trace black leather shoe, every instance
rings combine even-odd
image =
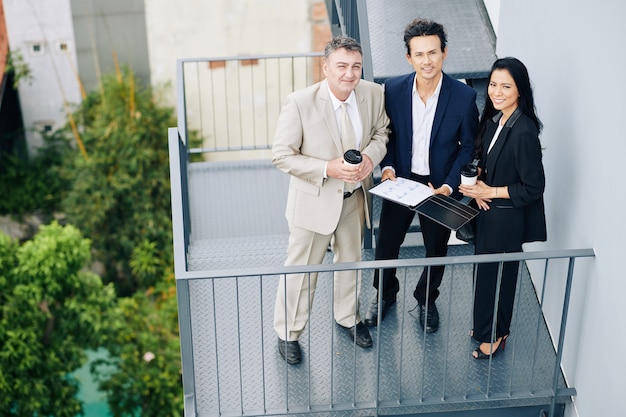
[[[349,328],[345,328],[348,332],[353,342],[356,338],[356,344],[362,347],[367,348],[372,346],[372,340],[369,331],[365,325],[361,321],[354,326]]]
[[[428,306],[428,310],[424,305],[418,303],[419,305],[419,321],[422,329],[427,333],[432,333],[438,330],[439,324],[439,315],[438,310],[435,304],[433,303]]]
[[[286,360],[288,364],[296,364],[300,363],[301,359],[301,350],[298,341],[284,341],[279,338],[278,341],[278,349],[280,354],[282,358]]]
[[[376,297],[369,305],[365,315],[364,322],[367,326],[377,326],[378,312],[378,300]],[[396,300],[394,299],[388,301],[383,299],[381,302],[381,323],[384,319],[387,311],[391,306],[395,304]]]

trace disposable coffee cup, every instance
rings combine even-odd
[[[472,185],[476,184],[478,173],[478,167],[473,164],[467,164],[462,167],[461,172],[461,184],[468,185]]]
[[[352,165],[357,165],[361,163],[362,161],[362,156],[360,152],[360,151],[353,149],[345,151],[343,159],[344,159],[344,163]]]

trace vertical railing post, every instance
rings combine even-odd
[[[181,140],[178,141],[179,146],[180,188],[180,192],[182,203],[182,221],[184,232],[185,263],[185,269],[187,264],[187,249],[190,243],[191,225],[191,219],[189,199],[188,174],[188,146]]]
[[[382,286],[384,269],[378,269],[379,275],[379,281],[377,293],[377,317],[376,330],[377,334],[376,341],[376,382],[374,403],[375,411],[375,416],[378,416],[380,389],[380,371],[381,349],[381,338],[382,316],[383,284]]]
[[[501,285],[502,281],[502,277],[504,268],[504,261],[500,261],[498,265],[498,269],[497,276],[495,293],[494,298],[494,307],[492,312],[493,316],[492,321],[492,326],[490,340],[490,347],[488,363],[489,365],[489,370],[487,379],[486,398],[489,398],[490,394],[491,382],[492,376],[493,344],[495,343],[497,334],[497,324]]]
[[[211,287],[212,303],[211,301],[213,320],[213,337],[215,341],[214,347],[215,369],[215,374],[217,378],[216,389],[217,399],[216,403],[217,411],[221,415],[221,399],[219,379],[220,372],[218,343],[217,318],[216,300],[215,279],[211,279]]]
[[[180,58],[177,62],[177,109],[177,117],[180,134],[182,138],[183,143],[187,144],[187,114],[186,107],[185,86],[184,67],[185,61]]]
[[[181,356],[182,378],[184,401],[184,416],[196,416],[195,375],[194,359],[191,317],[190,294],[189,288],[190,280],[176,280],[176,286],[178,309],[179,333]]]
[[[550,407],[549,417],[554,417],[554,413],[556,406],[556,402],[559,378],[561,359],[562,361],[562,352],[564,344],[565,335],[571,291],[575,258],[570,256],[569,261],[566,285],[565,289],[563,307],[558,343],[557,347],[555,363],[553,379],[553,395]]]
[[[175,128],[168,128],[168,144],[170,159],[170,182],[173,236],[175,272],[178,274],[187,270],[187,250],[189,242],[189,219],[188,215],[189,211],[187,183],[187,169],[185,148],[180,138],[179,129]]]
[[[547,283],[547,276],[549,264],[549,258],[546,258],[544,268],[542,285],[539,302],[539,313],[537,319],[535,338],[533,353],[533,360],[531,382],[530,388],[532,393],[534,385],[536,364],[537,364],[537,354],[539,347],[538,341],[540,336],[540,325],[543,318],[543,313],[544,299],[546,291]]]

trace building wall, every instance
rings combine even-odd
[[[183,58],[216,57],[307,52],[311,51],[312,44],[310,8],[314,0],[187,0],[180,2],[164,0],[145,1],[148,43],[150,51],[150,66],[153,84],[162,84],[176,80],[176,60]],[[175,103],[174,93],[176,88],[175,83],[169,91],[169,102]]]
[[[4,10],[4,6],[0,0],[0,78],[4,84],[4,76],[6,68],[6,60],[9,48],[8,47],[8,41],[6,24]]]
[[[98,88],[100,76],[115,71],[115,64],[128,65],[146,85],[164,86],[164,104],[176,107],[176,60],[182,58],[294,53],[321,50],[330,35],[323,0],[149,0],[4,0],[10,44],[21,51],[34,76],[32,84],[23,84],[19,89],[28,143],[31,150],[41,146],[42,140],[36,129],[56,129],[66,122],[66,104],[71,106],[81,101],[80,85],[88,92]],[[31,53],[34,44],[43,46],[40,53]]]
[[[12,51],[20,51],[34,78],[30,83],[22,82],[18,88],[27,142],[31,151],[42,145],[41,130],[55,130],[65,123],[66,107],[81,100],[77,71],[74,36],[69,0],[3,0],[9,41],[9,46]]]
[[[501,2],[497,37],[497,56],[516,56],[527,65],[534,85],[538,113],[545,125],[541,138],[543,146],[547,185],[545,194],[548,228],[548,242],[530,245],[527,249],[595,248],[596,258],[592,261],[580,261],[574,281],[564,356],[564,368],[567,380],[577,389],[574,405],[567,410],[567,415],[587,417],[623,415],[623,378],[626,373],[626,356],[623,351],[626,341],[623,323],[626,316],[623,297],[626,291],[623,238],[626,234],[625,210],[626,198],[621,189],[623,180],[626,143],[622,121],[626,113],[626,87],[623,82],[626,57],[623,53],[626,30],[623,19],[626,14],[626,3],[620,0],[583,0],[577,1],[507,0]],[[556,316],[560,311],[547,311],[553,335],[558,335]]]
[[[490,18],[491,22],[494,32],[498,32],[499,17],[500,11],[500,0],[483,0],[483,4],[484,3]]]
[[[150,68],[148,55],[146,23],[144,11],[144,0],[70,0],[73,25],[76,37],[76,53],[81,81],[87,91],[93,91],[99,87],[101,75],[110,74],[116,70],[116,65],[128,66],[145,85],[150,85]]]
[[[278,117],[279,107],[267,106],[268,99],[289,91],[282,83],[311,72],[300,64],[281,73],[282,81],[270,82],[265,88],[263,61],[247,61],[238,66],[224,61],[209,63],[200,59],[299,53],[321,51],[330,37],[328,18],[323,0],[197,0],[178,2],[155,0],[145,3],[146,22],[152,84],[156,86],[169,86],[161,91],[166,103],[176,108],[177,102],[176,68],[178,59],[199,58],[198,62],[185,64],[186,119],[189,129],[199,132],[203,139],[203,147],[209,148],[223,142],[240,143],[247,147],[259,140],[263,143],[273,137],[273,126]],[[248,95],[252,92],[255,98],[253,109],[230,108],[238,103],[237,98]],[[251,122],[245,118],[252,114],[258,120]],[[254,132],[247,132],[246,127],[254,126]],[[302,88],[315,80],[306,80]]]

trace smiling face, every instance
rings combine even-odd
[[[414,37],[409,41],[410,53],[406,55],[408,61],[412,66],[416,72],[418,85],[421,81],[429,82],[433,81],[437,82],[441,76],[444,61],[447,55],[447,47],[442,52],[440,38],[434,34],[427,36],[418,36]]]
[[[507,69],[497,69],[492,72],[488,87],[488,95],[495,109],[501,111],[507,119],[519,105],[519,92],[515,81]]]
[[[350,51],[344,48],[339,48],[330,54],[324,62],[323,71],[331,91],[340,101],[345,101],[360,81],[362,72],[362,54],[356,51]]]

